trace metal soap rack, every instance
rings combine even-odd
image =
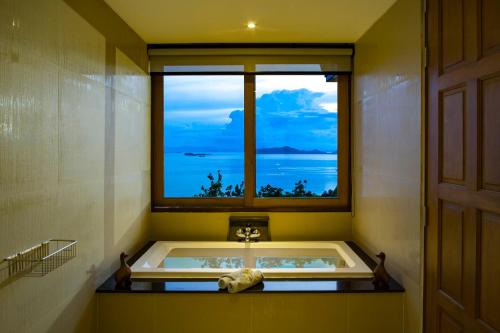
[[[77,241],[71,240],[52,239],[43,242],[23,251],[5,258],[0,264],[0,284],[22,274],[24,276],[43,276],[56,269],[76,256],[76,247]]]

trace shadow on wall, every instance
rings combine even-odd
[[[106,82],[112,82],[112,85],[106,85],[105,118],[106,124],[105,139],[104,206],[103,246],[105,259],[98,268],[97,284],[101,283],[119,267],[119,256],[121,252],[136,252],[149,237],[150,198],[149,183],[150,176],[149,171],[141,170],[139,165],[135,171],[125,173],[117,171],[123,161],[117,160],[117,156],[126,157],[126,162],[134,153],[130,146],[135,147],[139,146],[147,151],[149,147],[149,140],[138,142],[121,142],[117,138],[117,132],[124,129],[115,127],[131,119],[124,113],[137,111],[119,108],[119,103],[127,104],[128,96],[124,96],[122,92],[117,90],[117,76],[122,78],[128,75],[140,75],[141,69],[117,48],[106,41]],[[118,72],[124,67],[135,74]],[[149,129],[139,128],[144,131],[144,138],[149,134]],[[149,108],[145,106],[145,113],[149,112]],[[149,127],[147,120],[145,125]]]
[[[126,254],[132,255],[136,253],[145,243],[149,239],[150,211],[150,207],[148,204],[132,222],[130,223],[125,233],[118,239],[114,239],[114,223],[105,224],[105,232],[104,245],[106,256],[110,257],[110,261],[106,261],[102,262],[98,269],[99,274],[96,280],[98,285],[101,283],[117,270],[119,266],[119,256],[121,252],[130,252]],[[109,231],[112,236],[108,239],[106,238]],[[130,248],[130,244],[135,244],[134,248]]]
[[[105,137],[104,204],[103,244],[105,261],[100,264],[98,269],[97,284],[101,283],[119,267],[119,253],[124,252],[136,252],[149,237],[150,198],[149,183],[150,176],[149,171],[140,170],[140,166],[134,173],[125,173],[117,171],[122,162],[117,156],[132,154],[128,142],[118,142],[117,130],[117,120],[119,116],[122,121],[131,121],[127,116],[122,115],[123,111],[130,112],[131,110],[119,108],[117,104],[117,98],[129,98],[117,89],[117,76],[125,77],[131,73],[121,73],[119,68],[125,67],[129,70],[140,72],[141,68],[106,39],[106,51],[105,82],[111,83],[106,85],[105,114]],[[143,142],[133,142],[131,146],[145,145],[144,150],[149,150],[149,138]],[[142,191],[136,191],[137,186],[127,187],[131,184],[131,179],[135,179]],[[145,129],[145,137],[149,136],[149,129]],[[124,193],[123,184],[125,189],[134,193]],[[145,111],[149,113],[149,102]],[[149,128],[149,121],[145,124]]]
[[[92,265],[87,272],[89,276],[79,288],[77,293],[63,305],[61,305],[63,309],[52,324],[48,332],[95,332],[97,325],[97,297],[95,294],[95,284],[96,272],[95,265]],[[79,318],[76,322],[72,319]]]

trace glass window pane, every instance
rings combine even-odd
[[[242,75],[227,75],[193,76],[164,76],[164,197],[243,197],[244,163],[244,79]]]
[[[327,82],[324,75],[261,75],[256,77],[256,189],[258,197],[337,197],[337,149],[338,145],[337,98],[337,82]]]

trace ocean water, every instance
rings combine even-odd
[[[328,189],[334,189],[337,185],[337,155],[333,154],[258,154],[256,158],[256,181],[257,189],[268,184],[285,189],[285,191],[291,191],[298,180],[307,180],[306,190],[310,190],[314,193],[319,194]],[[223,189],[228,185],[240,184],[244,179],[244,153],[210,153],[205,157],[193,156],[186,156],[182,153],[165,153],[165,162],[164,179],[165,197],[192,197],[200,193],[202,184],[207,188],[210,182],[207,176],[211,172],[216,179],[217,170],[221,170]]]

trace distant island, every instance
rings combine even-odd
[[[309,155],[316,154],[336,154],[336,152],[327,152],[316,149],[310,150],[303,150],[295,148],[288,146],[283,146],[281,147],[259,148],[256,149],[256,154],[311,154]],[[205,157],[213,154],[207,153],[201,153],[185,152],[184,155],[191,157]]]
[[[256,149],[256,153],[259,154],[332,154],[332,153],[321,151],[316,149],[312,150],[302,150],[298,149],[288,146],[283,146],[283,147],[261,148]]]
[[[201,153],[195,153],[187,152],[183,154],[186,156],[202,157],[210,156],[209,155],[211,154]]]

